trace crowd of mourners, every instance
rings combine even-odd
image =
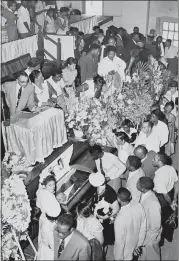
[[[131,75],[139,63],[147,63],[150,55],[157,59],[161,65],[171,71],[173,78],[167,85],[158,103],[152,105],[150,115],[146,119],[139,130],[134,128],[130,120],[125,119],[119,128],[114,131],[113,147],[116,148],[116,154],[105,152],[98,144],[89,148],[90,156],[95,160],[97,172],[90,174],[89,181],[96,191],[92,200],[89,204],[85,202],[79,203],[76,212],[77,219],[70,213],[62,214],[60,205],[55,195],[56,181],[53,175],[47,176],[42,183],[43,188],[37,192],[37,206],[42,212],[39,223],[38,255],[36,260],[101,260],[105,257],[107,245],[114,245],[114,260],[160,260],[160,247],[164,245],[164,240],[172,242],[173,232],[177,225],[178,183],[177,167],[178,135],[178,82],[176,78],[178,69],[176,61],[178,54],[170,39],[164,43],[161,36],[156,36],[155,31],[151,30],[146,39],[139,31],[139,27],[134,27],[134,31],[130,34],[122,27],[118,28],[113,26],[109,27],[106,33],[98,26],[94,26],[94,33],[87,37],[75,27],[68,28],[68,8],[62,7],[57,14],[57,19],[54,23],[54,11],[50,9],[46,10],[43,1],[22,1],[18,10],[15,1],[8,1],[8,7],[1,9],[4,36],[10,41],[29,36],[36,33],[39,27],[48,33],[72,34],[75,38],[75,58],[70,57],[62,63],[62,67],[53,69],[48,77],[44,75],[43,66],[38,58],[34,57],[29,60],[27,70],[20,73],[15,83],[10,82],[4,83],[2,88],[12,117],[19,111],[26,109],[38,112],[45,106],[50,106],[63,109],[65,114],[69,111],[77,97],[86,92],[90,98],[91,79],[94,85],[95,93],[97,99],[105,83],[104,77],[118,72],[120,86],[125,80],[127,75]],[[10,89],[13,83],[16,87],[16,105],[12,106],[10,96]],[[22,98],[21,94],[28,90],[28,94],[24,107],[20,101]]]

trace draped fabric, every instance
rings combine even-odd
[[[36,56],[36,52],[38,49],[38,42],[37,44],[38,39],[38,35],[35,35],[27,38],[14,41],[2,44],[1,47],[2,48],[1,55],[1,63],[4,63],[8,61],[12,60],[28,53],[30,53],[31,57],[35,57]]]
[[[22,117],[16,122],[8,127],[6,127],[8,143],[8,150],[15,153],[19,156],[24,154],[27,158],[29,164],[35,164],[35,162],[44,162],[44,159],[49,156],[52,152],[54,148],[62,147],[67,141],[66,130],[64,122],[64,115],[63,111],[58,109],[51,108],[41,113],[37,114],[39,115],[34,116],[35,120],[27,119],[29,114],[23,113],[23,119]],[[7,144],[4,125],[2,123],[2,132],[5,145],[7,151]]]
[[[80,22],[72,23],[71,26],[76,27],[80,30],[79,31],[85,32],[83,33],[86,34],[91,34],[93,32],[93,28],[95,25],[99,25],[98,24],[97,16],[93,16],[89,18],[88,19],[79,21]],[[83,17],[82,18],[83,20]]]

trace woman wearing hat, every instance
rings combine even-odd
[[[106,184],[104,175],[99,173],[91,173],[89,177],[89,181],[91,185],[97,189],[96,193],[94,196],[92,204],[92,210],[94,211],[94,215],[98,218],[103,226],[104,230],[103,229],[104,241],[104,247],[108,245],[112,245],[114,242],[114,227],[113,222],[114,218],[118,212],[119,210],[119,206],[116,193],[113,189],[113,188]]]
[[[36,205],[41,211],[41,215],[39,221],[39,228],[38,243],[38,247],[37,260],[53,260],[54,258],[54,242],[53,231],[56,224],[56,221],[61,212],[61,208],[55,196],[56,185],[56,181],[54,175],[48,175],[42,180],[40,185],[41,185],[37,192],[37,196]]]

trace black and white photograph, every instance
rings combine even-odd
[[[1,190],[1,260],[6,261],[80,260],[85,261],[178,261],[178,1],[169,0],[113,1],[107,0],[79,1],[1,0]]]

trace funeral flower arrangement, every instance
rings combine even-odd
[[[11,257],[15,258],[15,260],[19,260],[20,258],[18,254],[18,250],[17,243],[14,236],[15,234],[20,242],[20,240],[25,240],[27,235],[27,229],[28,229],[31,217],[31,209],[30,204],[24,183],[20,177],[14,174],[9,177],[9,178],[5,180],[2,189],[2,252],[3,260],[7,260]]]
[[[93,98],[84,98],[83,96],[82,100],[80,97],[78,103],[73,110],[74,111],[71,111],[66,119],[67,127],[76,129],[82,131],[84,134],[89,140],[90,144],[100,144],[104,146],[108,145],[108,141],[107,136],[111,130],[110,131],[110,127],[108,123],[108,117],[106,113],[106,109],[100,101],[99,99]]]

